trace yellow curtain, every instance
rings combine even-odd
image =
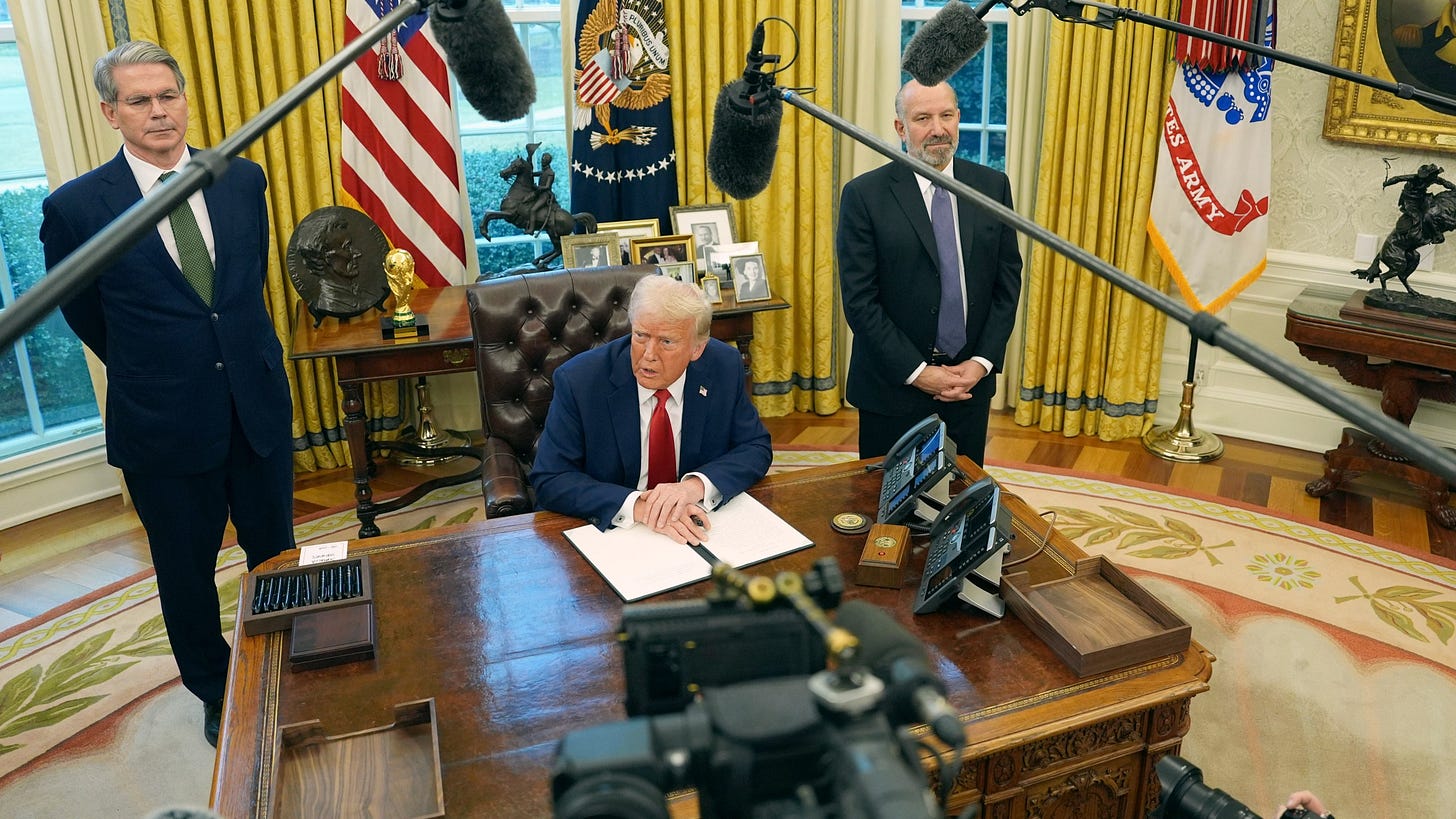
[[[343,0],[315,0],[303,3],[240,3],[203,0],[126,0],[126,21],[113,21],[106,0],[100,1],[112,40],[120,22],[131,38],[158,42],[176,57],[186,77],[190,108],[188,143],[201,148],[216,145],[343,47]],[[286,273],[287,242],[299,220],[315,209],[337,203],[340,127],[338,83],[334,80],[243,151],[243,155],[261,164],[269,181],[268,204],[274,231],[265,290],[266,301],[284,349],[290,349],[298,298]],[[333,468],[350,463],[342,427],[341,397],[331,359],[288,361],[293,403],[293,430],[296,472]],[[392,382],[367,384],[365,403],[372,436],[391,438],[400,426],[399,384]]]
[[[1168,278],[1145,232],[1161,128],[1171,77],[1171,35],[1150,26],[1122,25],[1111,31],[1057,22],[1052,27],[1035,221],[1155,288],[1164,289]],[[1025,276],[1025,335],[1017,423],[1074,436],[1087,433],[1108,441],[1138,436],[1152,426],[1158,395],[1165,316],[1038,243]],[[1176,18],[1177,0],[1141,0],[1123,5],[1166,18]]]
[[[786,105],[773,175],[767,190],[750,200],[733,204],[739,241],[758,241],[764,255],[772,291],[790,303],[791,309],[756,314],[752,354],[755,404],[763,415],[774,416],[802,410],[828,415],[841,407],[841,388],[835,376],[834,339],[838,294],[833,270],[833,131],[808,115]],[[668,34],[672,50],[672,107],[677,151],[680,201],[685,205],[728,201],[707,177],[706,156],[715,101],[722,86],[741,75],[755,23],[771,15],[786,19],[798,33],[797,60],[777,79],[780,87],[815,87],[810,99],[821,107],[833,110],[834,0],[665,0]],[[794,40],[782,22],[769,22],[765,52],[782,54],[785,64],[793,56]]]

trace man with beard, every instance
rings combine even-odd
[[[845,315],[854,335],[846,398],[860,410],[860,457],[882,457],[906,430],[933,412],[941,415],[959,452],[982,464],[990,404],[995,388],[991,375],[1001,364],[1014,321],[1021,284],[1021,260],[1014,230],[898,163],[892,163],[852,179],[843,190],[836,245]],[[960,117],[955,91],[946,83],[928,87],[911,80],[897,94],[895,128],[910,155],[1011,207],[1010,184],[1003,172],[955,157]]]

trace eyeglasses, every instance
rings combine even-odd
[[[172,109],[185,100],[184,95],[176,91],[168,91],[155,95],[135,95],[127,98],[121,102],[131,109],[139,112],[151,110],[154,102],[161,104],[164,109]]]

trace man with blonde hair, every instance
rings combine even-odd
[[[764,477],[772,458],[770,438],[745,390],[742,358],[735,348],[709,337],[713,309],[696,287],[669,277],[648,275],[639,282],[629,303],[630,335],[571,358],[554,372],[554,393],[529,479],[539,508],[580,517],[602,529],[643,524],[681,543],[706,543],[711,525],[708,513]]]

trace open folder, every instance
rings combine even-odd
[[[712,561],[719,560],[738,569],[814,545],[811,541],[753,497],[742,493],[709,515],[712,527],[703,546],[681,545],[643,525],[602,531],[591,525],[579,526],[564,533],[571,543],[625,602],[631,602],[710,578]]]

